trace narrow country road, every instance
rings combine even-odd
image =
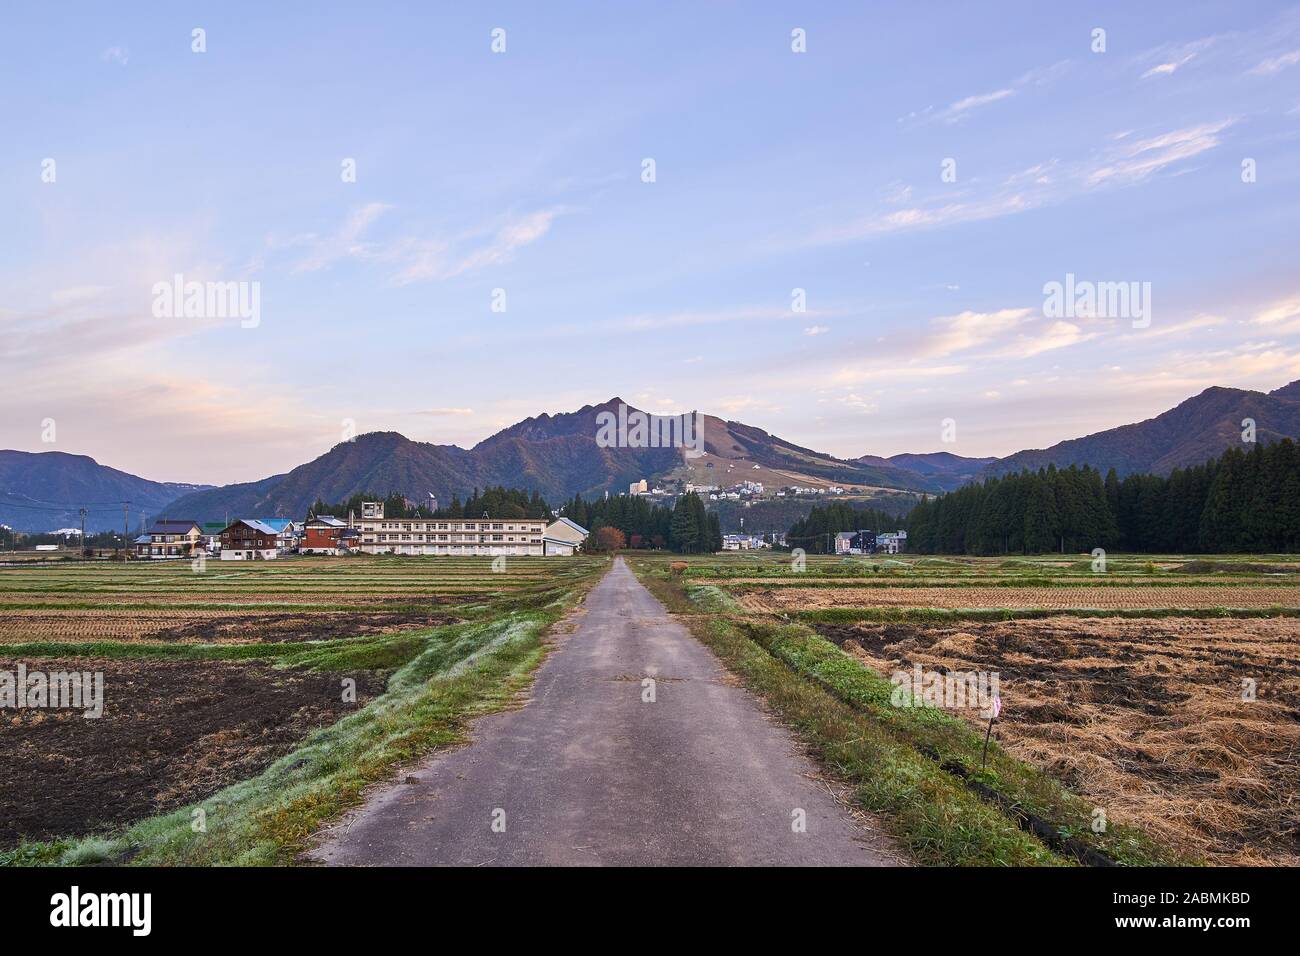
[[[620,559],[565,622],[571,629],[539,669],[527,706],[477,720],[469,746],[428,757],[414,773],[415,783],[389,784],[370,793],[367,802],[325,833],[312,857],[337,865],[888,865],[896,861],[887,838],[850,816],[819,781],[817,768],[790,736],[654,598]],[[654,678],[654,702],[643,702],[645,677]],[[801,810],[807,828],[796,833]]]

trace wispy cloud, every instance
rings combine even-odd
[[[393,278],[395,285],[406,285],[423,281],[448,279],[486,267],[510,261],[517,251],[539,240],[549,232],[556,215],[555,210],[545,210],[507,221],[485,241],[469,237],[459,242],[440,240],[404,240],[393,245],[380,256],[402,264]]]
[[[353,257],[366,257],[374,255],[374,245],[364,242],[364,235],[379,218],[393,207],[389,204],[380,202],[370,202],[352,210],[343,224],[331,234],[323,237],[313,233],[305,234],[290,240],[289,244],[307,246],[307,252],[291,269],[295,272],[316,272],[333,265],[343,259]]]
[[[1105,165],[1092,171],[1087,178],[1088,185],[1097,185],[1111,181],[1136,182],[1147,178],[1174,163],[1191,158],[1216,147],[1222,143],[1220,134],[1234,123],[1235,119],[1227,119],[1173,131],[1119,147],[1117,156]]]
[[[1032,310],[1025,308],[1009,308],[991,312],[966,311],[956,315],[937,318],[930,323],[937,331],[926,339],[926,344],[921,353],[926,357],[941,357],[976,347],[997,339],[1022,325],[1032,317]]]
[[[914,190],[901,191],[895,183],[874,212],[849,221],[824,226],[805,237],[803,245],[832,244],[867,239],[902,231],[949,226],[995,219],[1065,202],[1096,188],[1129,186],[1143,181],[1165,169],[1222,145],[1223,133],[1237,121],[1231,118],[1178,129],[1139,140],[1131,139],[1131,130],[1113,136],[1107,149],[1096,156],[1066,164],[1053,157],[1005,175],[999,184],[986,188],[975,182],[954,195],[952,187],[934,188],[926,196],[914,199]],[[909,202],[902,208],[896,208],[900,194]]]
[[[1047,352],[1077,345],[1095,338],[1101,333],[1097,331],[1087,331],[1075,323],[1060,320],[1016,337],[997,353],[1002,357],[1020,359],[1028,358]]]
[[[959,122],[968,113],[972,110],[998,102],[1014,95],[1015,91],[1010,88],[1004,88],[992,92],[968,96],[949,105],[940,115],[941,120],[950,123]]]
[[[129,59],[129,52],[126,48],[118,46],[114,46],[104,50],[101,55],[101,59],[107,63],[113,63],[122,66],[128,65]]]
[[[1249,72],[1256,75],[1273,75],[1300,63],[1300,48],[1286,53],[1265,59],[1255,66]]]
[[[548,233],[559,211],[555,209],[541,210],[518,216],[510,216],[490,227],[472,229],[451,237],[400,236],[386,239],[368,238],[371,228],[395,206],[381,202],[371,202],[354,208],[338,230],[323,236],[313,233],[304,234],[283,242],[272,242],[274,246],[305,247],[305,252],[290,268],[297,273],[321,271],[347,259],[384,264],[392,270],[388,281],[397,286],[451,278],[510,261],[517,251],[538,241]]]
[[[1300,294],[1288,298],[1273,302],[1256,313],[1252,320],[1252,324],[1267,327],[1270,332],[1295,332],[1300,331]]]
[[[1221,317],[1212,315],[1199,315],[1191,319],[1181,322],[1170,324],[1156,324],[1149,328],[1135,332],[1127,333],[1121,337],[1125,341],[1144,341],[1149,339],[1184,335],[1189,332],[1201,329],[1207,329],[1223,325],[1225,320]]]
[[[1048,323],[1029,308],[1007,308],[991,312],[969,311],[932,320],[937,332],[923,341],[916,354],[924,358],[938,358],[979,349],[990,357],[1021,359],[1085,342],[1101,334],[1096,329],[1087,330],[1071,322],[1059,321]]]
[[[1172,75],[1179,69],[1189,63],[1216,43],[1222,37],[1212,36],[1188,43],[1180,44],[1168,44],[1151,51],[1141,58],[1147,62],[1155,59],[1156,63],[1141,74],[1142,80]]]

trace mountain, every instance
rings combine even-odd
[[[155,482],[102,465],[87,456],[56,452],[33,453],[0,449],[0,522],[18,530],[41,532],[66,527],[80,527],[79,508],[87,508],[86,531],[120,530],[123,525],[123,501],[130,501],[130,522],[132,530],[137,529],[142,515],[154,516],[179,497],[212,486],[178,483]]]
[[[705,453],[703,462],[730,463],[734,478],[736,463],[747,463],[748,470],[762,473],[754,478],[774,487],[786,484],[819,485],[836,484],[869,488],[927,491],[943,490],[926,476],[898,468],[889,463],[839,459],[793,444],[756,427],[705,415],[704,419]],[[693,463],[692,472],[699,475],[698,463]]]
[[[961,457],[947,452],[838,459],[795,444],[756,427],[704,414],[700,453],[684,456],[679,448],[602,447],[596,442],[601,413],[618,414],[619,397],[569,413],[534,416],[496,433],[471,448],[415,442],[393,431],[364,434],[287,473],[218,488],[153,482],[106,467],[89,458],[61,453],[0,452],[0,522],[26,531],[78,525],[77,508],[88,507],[88,530],[120,529],[122,500],[132,501],[132,529],[141,515],[212,520],[254,515],[302,515],[318,498],[335,503],[359,492],[398,492],[421,502],[432,491],[442,504],[495,484],[536,490],[555,505],[577,493],[592,497],[608,490],[620,494],[635,480],[681,481],[728,487],[749,479],[770,489],[790,485],[826,488],[837,485],[899,503],[911,492],[939,493],[986,477],[1054,463],[1059,467],[1087,464],[1102,471],[1167,473],[1177,467],[1202,463],[1241,441],[1242,419],[1255,419],[1258,442],[1268,443],[1283,437],[1300,438],[1300,380],[1269,393],[1213,387],[1152,419],[998,459]]]
[[[1242,445],[1243,419],[1251,418],[1256,424],[1256,440],[1264,445],[1285,437],[1300,438],[1300,379],[1269,393],[1213,386],[1154,418],[1066,441],[1044,449],[1025,450],[996,461],[985,467],[982,478],[1053,465],[1059,467],[1088,464],[1104,473],[1113,467],[1121,477],[1129,473],[1142,472],[1166,475],[1176,468],[1198,465],[1232,447]]]
[[[444,504],[454,495],[465,498],[476,488],[500,485],[535,489],[554,505],[578,493],[590,498],[607,490],[624,493],[631,482],[673,475],[703,484],[718,484],[729,470],[731,483],[744,478],[766,482],[853,485],[913,490],[939,490],[932,481],[902,470],[841,460],[792,444],[754,427],[709,416],[703,416],[703,455],[685,460],[680,448],[601,447],[596,440],[601,413],[615,414],[622,401],[616,397],[599,405],[587,405],[575,412],[531,417],[488,437],[470,449],[412,441],[395,432],[368,433],[343,444],[283,475],[191,494],[174,503],[168,512],[215,520],[237,515],[275,514],[302,515],[318,498],[333,503],[360,492],[398,492],[422,502],[430,491]]]
[[[859,462],[880,467],[890,467],[930,481],[944,491],[953,490],[976,479],[985,468],[998,460],[994,457],[973,458],[960,456],[947,452],[921,453],[920,454],[904,453],[884,458],[868,455],[855,460]]]

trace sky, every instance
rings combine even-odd
[[[620,398],[654,413],[703,410],[841,457],[941,450],[998,456],[1150,417],[1213,385],[1271,390],[1300,375],[1300,5],[1180,1],[1135,4],[935,3],[103,4],[5,5],[0,30],[0,448],[78,453],[155,480],[227,483],[278,474],[323,453],[353,431],[395,430],[417,440],[468,447],[517,420]],[[218,306],[170,314],[158,288],[178,275],[187,283],[240,283],[257,316]],[[1131,305],[1056,310],[1046,290],[1070,275],[1076,283],[1135,283]]]

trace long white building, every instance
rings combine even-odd
[[[372,554],[434,555],[488,555],[541,556],[545,553],[543,539],[548,520],[519,518],[511,519],[384,518],[382,502],[364,502],[362,516],[353,523],[360,532],[360,550]]]

